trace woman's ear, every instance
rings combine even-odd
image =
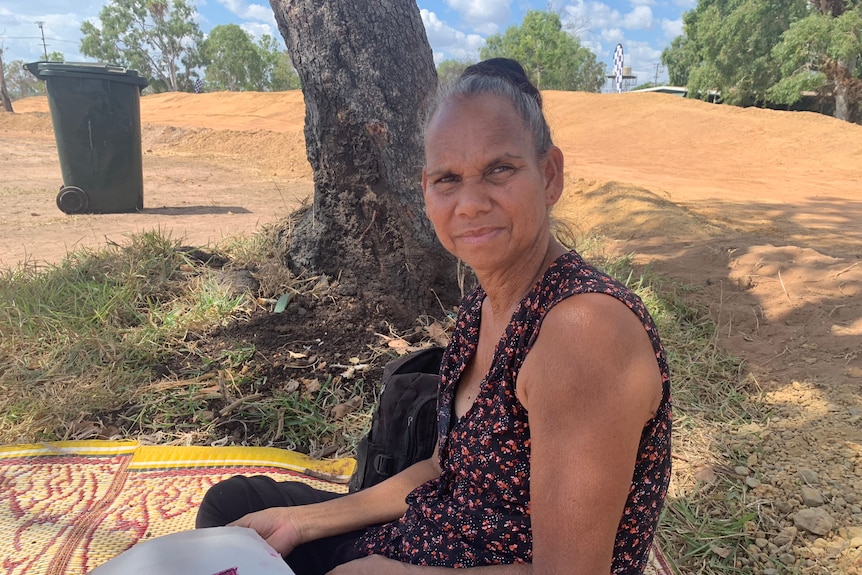
[[[564,158],[561,150],[557,146],[552,146],[548,151],[545,156],[542,167],[545,183],[545,199],[547,207],[555,204],[561,197],[564,185]]]

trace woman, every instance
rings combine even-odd
[[[469,67],[458,81],[440,91],[426,121],[426,164],[421,177],[427,213],[443,246],[472,268],[481,285],[462,302],[452,339],[443,360],[438,408],[438,443],[434,455],[380,484],[343,498],[317,492],[300,484],[279,484],[264,478],[234,478],[211,489],[198,517],[198,526],[232,524],[253,528],[283,555],[297,574],[433,573],[444,568],[484,567],[482,573],[639,574],[643,570],[670,479],[670,380],[664,353],[650,316],[635,295],[564,248],[551,234],[549,211],[562,195],[563,153],[552,144],[539,93],[516,61],[495,58]]]

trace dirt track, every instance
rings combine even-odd
[[[621,250],[690,286],[719,324],[718,342],[745,360],[774,415],[762,424],[763,435],[754,439],[763,461],[755,471],[764,481],[764,492],[799,489],[798,470],[815,468],[821,475],[821,490],[830,502],[827,506],[842,527],[862,526],[862,513],[855,511],[862,495],[862,146],[862,128],[815,114],[732,108],[656,94],[593,95],[574,93],[549,93],[544,97],[556,140],[566,155],[569,186],[557,215],[572,219],[581,232],[604,234]],[[158,227],[197,245],[249,231],[290,211],[312,191],[302,136],[303,107],[299,93],[247,94],[166,94],[143,97],[145,209],[141,215],[65,216],[53,204],[61,177],[44,98],[16,102],[16,116],[0,115],[0,267],[12,267],[23,260],[57,262],[67,248],[122,240],[124,234]],[[790,503],[788,515],[802,504]]]

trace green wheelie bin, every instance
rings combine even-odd
[[[36,62],[24,66],[39,79],[45,80],[63,179],[57,201],[58,208],[68,214],[91,213],[128,213],[143,210],[143,184],[140,115],[140,93],[149,83],[135,71],[107,64]]]

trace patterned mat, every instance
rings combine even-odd
[[[299,480],[323,490],[343,492],[354,465],[353,459],[318,461],[297,453],[273,448],[142,446],[135,442],[78,441],[0,447],[0,573],[7,575],[82,575],[141,541],[170,533],[193,528],[196,511],[204,493],[212,484],[237,474],[266,474],[278,480]],[[648,575],[673,575],[663,556],[657,552],[651,562]]]

